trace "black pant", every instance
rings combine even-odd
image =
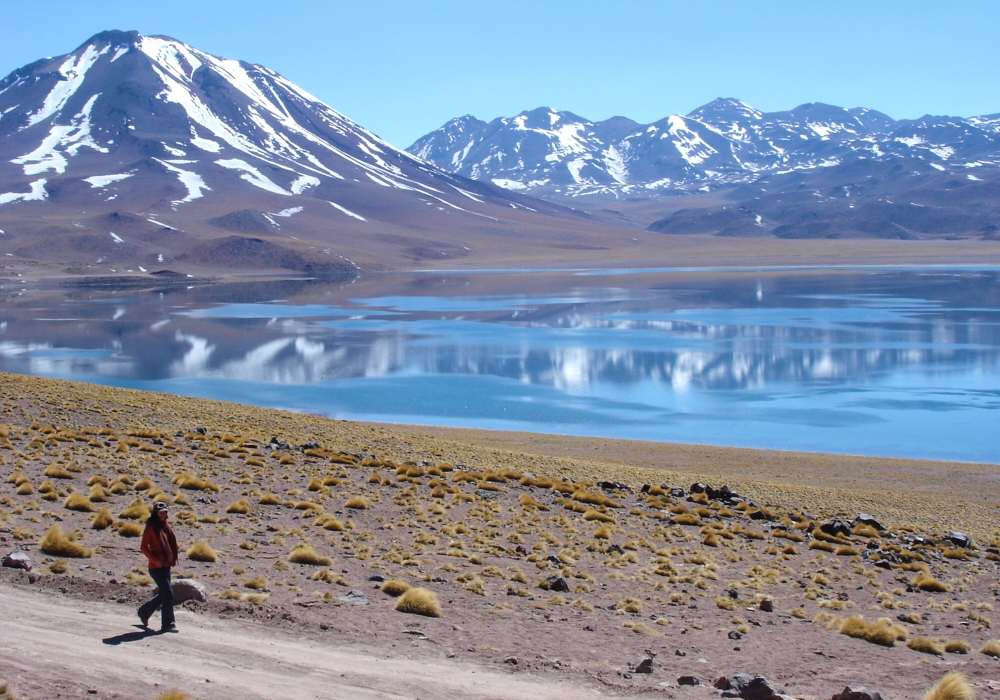
[[[149,573],[157,586],[157,593],[154,597],[139,608],[138,613],[144,619],[150,618],[155,612],[157,608],[161,608],[161,627],[165,629],[174,625],[174,613],[173,606],[174,598],[171,585],[171,567],[166,567],[149,569]]]

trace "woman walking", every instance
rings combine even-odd
[[[149,573],[157,587],[157,594],[137,610],[143,627],[148,627],[148,621],[158,607],[161,608],[161,632],[176,632],[173,607],[173,596],[171,584],[171,567],[176,566],[178,559],[178,545],[174,534],[168,523],[168,509],[166,503],[156,502],[144,530],[140,550],[147,557],[149,564]]]

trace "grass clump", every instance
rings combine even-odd
[[[235,514],[248,514],[250,511],[250,505],[245,497],[242,497],[229,505],[226,509],[226,513]]]
[[[407,590],[398,598],[393,608],[397,611],[410,614],[415,614],[430,617],[442,617],[441,607],[434,592],[424,588],[415,587]]]
[[[89,498],[79,493],[72,493],[64,500],[64,507],[67,509],[80,512],[90,513],[94,511],[93,505]]]
[[[948,640],[944,646],[944,650],[946,653],[961,654],[968,654],[970,650],[969,644],[963,640]]]
[[[289,562],[308,565],[330,567],[334,562],[330,557],[322,556],[316,553],[312,546],[304,542],[295,546],[288,557]]]
[[[272,493],[267,493],[260,496],[259,501],[260,505],[280,505],[282,501],[278,496]]]
[[[905,640],[908,635],[907,631],[887,618],[881,618],[874,622],[869,622],[859,615],[855,615],[845,619],[840,628],[840,633],[853,638],[863,639],[871,643],[889,647],[894,646],[895,642]]]
[[[367,498],[360,496],[350,498],[345,504],[345,507],[351,509],[364,510],[370,508],[370,503]]]
[[[974,700],[975,696],[965,677],[961,673],[955,672],[949,672],[933,687],[924,695],[923,700]]]
[[[382,584],[381,591],[391,596],[398,597],[402,595],[407,591],[411,589],[411,586],[406,582],[400,579],[389,579]]]
[[[930,575],[921,573],[912,580],[912,585],[924,591],[931,592],[947,593],[953,590],[951,586]]]
[[[995,658],[1000,658],[1000,641],[996,640],[991,640],[980,649],[980,653]]]
[[[218,561],[218,554],[205,539],[197,542],[187,550],[186,555],[190,560],[201,562],[213,563]]]
[[[114,522],[114,518],[109,508],[102,508],[91,520],[91,528],[97,530],[102,530],[111,526]]]
[[[140,537],[143,532],[143,527],[137,523],[125,522],[119,524],[117,531],[120,537]]]
[[[53,524],[39,542],[39,548],[41,552],[54,556],[74,558],[90,558],[93,554],[93,549],[85,547],[76,542],[74,534],[66,535],[58,524]]]
[[[943,655],[945,650],[941,643],[931,638],[930,637],[915,637],[907,641],[906,646],[914,651],[936,655]]]

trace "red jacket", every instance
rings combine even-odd
[[[150,569],[176,566],[178,561],[178,547],[175,535],[169,525],[164,523],[162,529],[147,524],[144,530],[140,550],[148,559]]]

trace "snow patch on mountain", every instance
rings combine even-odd
[[[26,193],[8,192],[10,193],[0,193],[0,205],[8,204],[13,202],[20,201],[28,202],[31,201],[40,201],[46,199],[47,195],[45,188],[47,182],[46,178],[34,181],[30,185],[30,191]]]

